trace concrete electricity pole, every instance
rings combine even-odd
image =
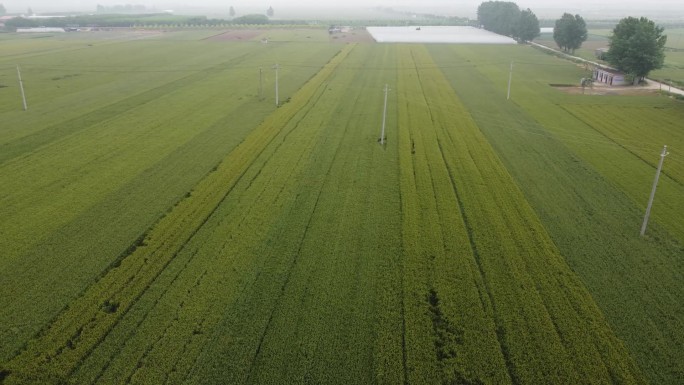
[[[279,80],[278,76],[279,72],[279,65],[276,63],[274,67],[275,71],[275,104],[277,108],[279,105]]]
[[[384,106],[382,123],[382,127],[380,140],[380,144],[384,146],[385,138],[385,129],[386,121],[387,105],[388,93],[389,89],[387,84],[386,83],[384,90]]]
[[[17,69],[18,77],[21,93],[22,98],[23,102],[23,110],[26,111],[27,111],[28,107],[27,108],[27,103],[24,90],[23,83],[21,76],[20,69],[19,65],[17,65]]]
[[[260,66],[259,71],[259,100],[262,100],[263,98],[263,70]]]
[[[640,235],[643,236],[645,233],[653,202],[655,193],[662,167],[665,156],[669,154],[667,151],[667,146],[665,145],[660,156],[661,157],[659,163],[656,173],[649,200],[641,229]]]
[[[508,83],[507,100],[511,99],[510,98],[511,85],[513,69],[513,61],[511,61],[510,65],[509,78]]]

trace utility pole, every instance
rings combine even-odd
[[[279,80],[278,76],[279,70],[279,64],[278,66],[277,62],[273,68],[275,69],[275,104],[277,108],[279,105]]]
[[[661,157],[659,163],[656,173],[649,200],[641,229],[640,235],[643,236],[645,233],[653,202],[655,193],[663,163],[665,157],[669,154],[667,151],[667,146],[665,145],[660,156]]]
[[[510,98],[511,85],[513,70],[513,61],[511,61],[510,67],[508,84],[507,99],[508,101]]]
[[[382,127],[380,140],[380,144],[384,146],[385,140],[385,128],[386,122],[387,104],[388,94],[389,88],[388,90],[388,86],[386,83],[384,90],[384,106],[382,123]]]
[[[263,98],[263,70],[260,66],[259,71],[259,99],[262,100]]]
[[[24,90],[23,83],[21,76],[20,69],[19,65],[17,65],[17,69],[18,77],[21,93],[22,98],[23,102],[23,110],[26,111],[27,111],[28,107],[27,108],[27,103]]]

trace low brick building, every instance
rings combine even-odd
[[[593,74],[593,81],[610,85],[617,86],[627,85],[630,84],[627,80],[625,74],[618,71],[605,68],[595,68]]]

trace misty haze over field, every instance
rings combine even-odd
[[[228,13],[229,7],[233,6],[239,14],[259,13],[271,6],[276,10],[275,18],[303,18],[318,17],[322,18],[349,17],[376,17],[377,10],[372,9],[382,7],[404,12],[431,13],[474,18],[481,0],[425,0],[349,0],[342,2],[335,0],[202,0],[194,1],[172,0],[59,0],[0,0],[10,13],[25,13],[30,6],[37,14],[53,12],[84,12],[95,11],[97,4],[107,6],[128,4],[142,5],[151,10],[172,10],[180,14],[205,14],[212,17],[222,17]],[[684,5],[681,0],[658,0],[647,2],[640,0],[608,0],[600,1],[580,0],[569,3],[558,1],[523,0],[515,2],[523,9],[530,8],[539,18],[557,18],[564,12],[579,13],[587,19],[595,19],[618,18],[628,16],[645,16],[662,20],[684,20]]]

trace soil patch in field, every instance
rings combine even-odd
[[[638,86],[612,86],[595,83],[593,87],[590,86],[584,87],[573,85],[567,85],[551,84],[551,86],[560,91],[565,93],[572,94],[599,95],[627,96],[644,95],[657,95],[659,90],[658,88]]]
[[[355,29],[348,32],[336,33],[330,34],[329,38],[331,42],[350,43],[371,43],[375,42],[371,35],[364,29]]]

